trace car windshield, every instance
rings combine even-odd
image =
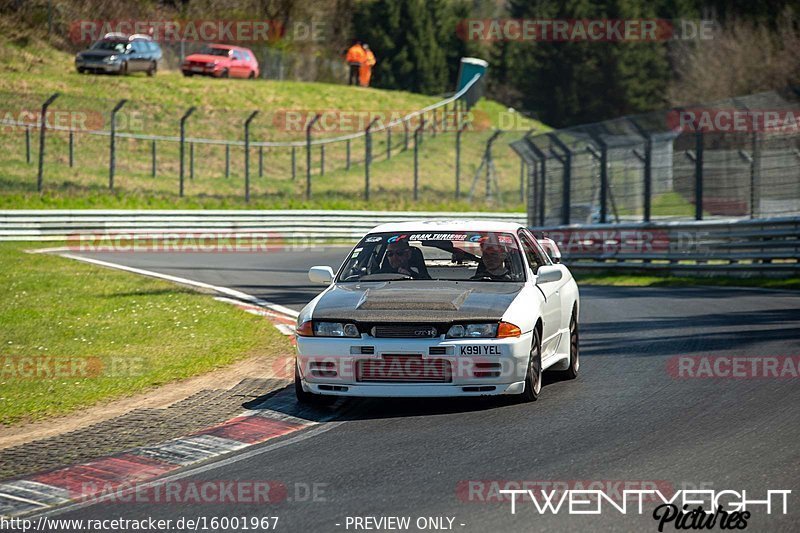
[[[398,233],[370,233],[362,239],[345,262],[338,278],[339,282],[406,280],[413,279],[494,282],[520,282],[525,280],[522,257],[515,238],[511,233],[483,232],[462,232],[456,233],[434,232],[414,232]]]
[[[201,54],[217,56],[226,57],[229,55],[230,50],[225,48],[205,47],[201,50]]]
[[[118,52],[124,52],[129,43],[128,41],[116,40],[102,40],[95,43],[92,47],[93,50],[108,50]]]

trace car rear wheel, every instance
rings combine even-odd
[[[577,315],[577,311],[574,310],[571,317],[569,329],[570,335],[570,358],[568,368],[559,372],[564,379],[574,379],[577,377],[580,365],[579,344],[579,339]]]
[[[128,66],[127,62],[126,62],[121,65],[119,73],[121,76],[127,75],[128,71]]]
[[[248,77],[248,79],[252,79],[251,80],[255,79],[255,71],[251,71]]]
[[[192,72],[184,71],[183,74],[186,77],[192,77],[193,75],[193,73]]]
[[[156,76],[155,75],[157,71],[157,64],[154,60],[154,62],[152,62],[150,67],[147,71],[147,75],[150,77]]]
[[[520,400],[524,402],[532,402],[537,400],[541,391],[542,381],[541,343],[538,330],[534,328],[532,343],[525,380],[525,387],[523,392],[520,396]]]
[[[225,69],[221,72],[220,77],[223,78],[229,78],[229,71],[228,69]]]
[[[299,403],[309,405],[330,405],[336,401],[336,397],[332,396],[327,396],[308,392],[303,389],[299,371],[295,363],[295,369],[294,386],[297,399]]]

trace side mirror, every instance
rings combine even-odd
[[[563,274],[560,268],[556,266],[545,265],[540,267],[537,272],[537,284],[541,284],[553,282],[561,280],[563,276]]]
[[[327,266],[312,266],[308,273],[308,276],[311,282],[315,283],[324,284],[329,284],[333,281],[334,273],[331,267]]]
[[[557,244],[552,239],[548,238],[543,238],[538,240],[539,243],[549,256],[553,263],[559,264],[562,262],[562,258],[560,250]]]

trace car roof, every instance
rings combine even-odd
[[[524,227],[521,223],[487,220],[439,220],[421,220],[398,222],[385,223],[375,227],[368,233],[405,232],[475,232],[485,231],[498,232],[507,232],[512,233]]]
[[[220,44],[210,44],[209,47],[212,48],[226,49],[231,50],[244,51],[251,52],[251,50],[250,49],[232,45]]]

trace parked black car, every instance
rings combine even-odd
[[[103,39],[94,43],[89,49],[78,53],[75,59],[76,70],[80,73],[88,72],[101,73],[114,73],[122,75],[134,72],[145,72],[150,76],[154,76],[158,68],[158,63],[162,57],[161,47],[149,36],[140,34],[128,35],[116,33],[105,34]]]

